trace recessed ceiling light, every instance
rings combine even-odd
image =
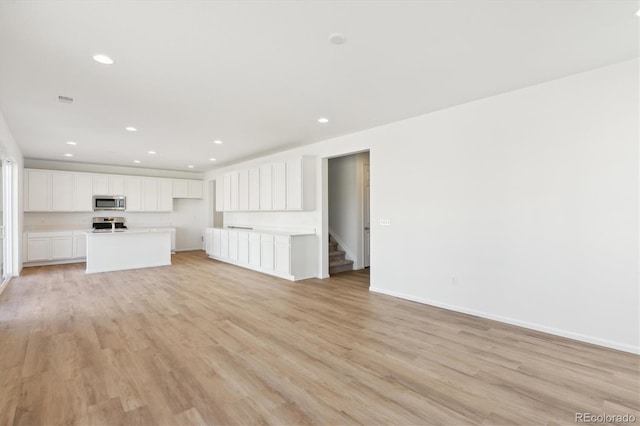
[[[125,128],[127,131],[134,132],[138,131],[136,130],[138,129],[132,126],[129,126]]]
[[[72,97],[60,95],[58,97],[58,101],[64,103],[72,104],[74,100]]]
[[[138,164],[142,162],[139,160],[133,160],[133,164],[134,163]]]
[[[65,153],[64,156],[67,157],[73,157],[73,154],[69,153]]]
[[[336,45],[340,45],[346,43],[346,39],[344,35],[339,33],[333,33],[328,38],[331,43]]]
[[[640,17],[640,11],[639,9],[636,13],[636,15]]]
[[[193,165],[189,165],[186,167],[190,168],[194,168],[194,166]]]
[[[328,118],[322,117],[318,119],[318,122],[324,124],[329,122]]]
[[[224,143],[220,140],[214,140],[213,143],[216,144],[222,144]]]
[[[153,151],[151,150],[147,152],[149,153],[147,154],[153,154],[151,155],[156,154],[156,151]]]
[[[108,56],[103,54],[97,54],[93,56],[93,59],[97,62],[102,63],[100,64],[110,65],[114,63],[114,60]]]
[[[68,145],[72,145],[74,146],[78,144],[74,141],[67,141],[66,144]]]
[[[213,161],[217,161],[216,158],[211,158],[208,160]]]

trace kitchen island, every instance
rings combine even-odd
[[[93,273],[133,269],[171,265],[171,248],[172,228],[154,228],[152,229],[129,230],[109,232],[86,232],[87,240],[87,250],[86,273]]]

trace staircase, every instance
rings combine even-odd
[[[329,274],[331,275],[336,274],[342,272],[349,271],[353,270],[353,261],[351,260],[345,259],[345,252],[340,250],[339,249],[338,244],[330,234],[329,239]]]

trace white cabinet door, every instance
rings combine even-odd
[[[69,172],[52,172],[52,177],[51,181],[52,185],[51,202],[51,210],[54,211],[69,212],[73,210],[73,174]]]
[[[228,240],[229,246],[229,259],[233,261],[237,261],[238,259],[238,232],[236,231],[228,231],[229,236]]]
[[[273,210],[286,210],[286,162],[280,162],[272,164],[273,170],[272,194],[273,200]]]
[[[202,199],[204,194],[203,187],[203,181],[195,180],[189,180],[188,183],[188,198],[195,199]]]
[[[231,190],[230,197],[230,201],[231,205],[230,210],[235,211],[239,209],[239,172],[234,172],[230,174],[230,186]]]
[[[188,198],[189,194],[189,184],[187,180],[181,179],[173,179],[173,198]]]
[[[249,211],[249,170],[243,170],[238,173],[238,184],[239,188],[238,191],[239,193],[238,210],[243,211]]]
[[[73,258],[86,258],[86,235],[77,235],[73,237]]]
[[[52,174],[48,171],[32,170],[25,170],[25,190],[26,206],[25,211],[51,211],[51,195],[52,190],[51,185]]]
[[[95,174],[92,176],[93,182],[93,195],[109,195],[109,179],[108,175],[99,174]]]
[[[212,252],[214,257],[220,257],[221,255],[221,230],[219,229],[214,229],[213,232],[213,243]]]
[[[275,271],[283,273],[290,274],[290,246],[289,237],[276,237],[275,242]]]
[[[230,211],[231,209],[231,175],[229,174],[225,174],[223,178],[224,187],[223,192],[223,211]]]
[[[162,178],[158,178],[157,209],[159,211],[167,212],[173,210],[173,183],[171,179]]]
[[[125,181],[126,211],[141,211],[142,205],[141,178],[136,176],[125,176]]]
[[[298,159],[287,161],[286,168],[287,177],[286,175],[287,187],[287,204],[286,206],[287,210],[303,210],[303,186],[302,163],[302,158]]]
[[[248,177],[249,181],[248,186],[248,211],[256,211],[260,209],[260,168],[253,168],[248,171],[249,176]]]
[[[272,195],[272,168],[271,164],[261,166],[259,169],[260,193],[259,201],[260,203],[260,210],[273,210]]]
[[[266,270],[274,270],[274,243],[273,236],[269,235],[261,235],[261,267]]]
[[[50,248],[51,238],[27,238],[27,261],[45,261],[51,259],[51,252]]]
[[[260,267],[261,263],[261,243],[260,234],[254,233],[249,233],[249,265],[256,267]]]
[[[77,173],[74,176],[73,205],[73,211],[81,212],[82,211],[93,211],[92,198],[93,192],[92,188],[93,176],[89,174]]]
[[[220,233],[220,257],[226,260],[229,256],[229,232],[226,230],[221,230]]]
[[[69,259],[73,257],[73,237],[69,236],[67,237],[55,237],[51,238],[51,259],[56,260],[65,259]]]
[[[218,176],[215,181],[215,209],[218,213],[224,211],[224,190],[223,177]]]
[[[245,265],[249,264],[249,232],[238,232],[238,263]]]
[[[116,175],[108,175],[108,195],[122,195],[125,193],[124,186],[125,188],[124,180],[124,176]]]
[[[158,211],[158,178],[143,177],[145,178],[141,178],[142,190],[142,211]]]

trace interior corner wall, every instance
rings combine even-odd
[[[371,152],[372,224],[372,290],[635,353],[640,353],[639,274],[639,206],[639,151],[638,60],[633,60],[444,110],[367,132],[374,147]],[[391,218],[391,227],[376,226],[380,218]]]

